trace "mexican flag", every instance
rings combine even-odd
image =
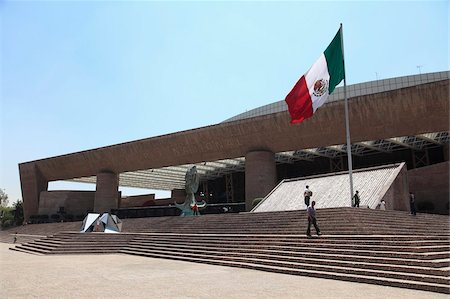
[[[300,122],[312,116],[318,108],[324,104],[337,85],[345,78],[344,63],[342,47],[342,39],[341,28],[337,33],[330,44],[315,63],[311,67],[306,74],[301,77],[290,92],[285,98],[291,118],[291,124]]]

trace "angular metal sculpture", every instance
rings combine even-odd
[[[206,206],[206,202],[202,200],[201,202],[197,202],[195,198],[195,193],[197,192],[199,185],[199,176],[197,172],[196,166],[192,166],[186,173],[185,178],[185,184],[186,198],[184,204],[179,204],[175,202],[175,206],[182,211],[181,216],[193,216],[200,215],[199,210],[200,208],[204,208]]]
[[[97,213],[89,213],[85,218],[82,223],[80,232],[96,232],[115,233],[119,233],[122,228],[122,222],[116,215],[112,215],[108,213],[104,213],[101,215]]]

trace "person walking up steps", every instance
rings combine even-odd
[[[312,196],[312,192],[313,191],[309,190],[309,186],[307,185],[305,190],[304,193],[304,201],[307,208],[309,207],[310,203],[310,199]]]
[[[311,206],[309,206],[307,210],[308,218],[308,225],[306,234],[308,238],[311,238],[311,229],[310,231],[311,224],[313,224],[315,229],[318,236],[322,235],[321,234],[320,230],[317,224],[316,217],[316,210],[314,209],[315,203],[315,201],[312,201]]]

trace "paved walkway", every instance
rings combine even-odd
[[[105,255],[56,255],[38,256],[7,250],[12,244],[0,243],[0,298],[114,298],[280,298],[381,298],[411,299],[420,298],[426,299],[435,298],[449,299],[447,295],[428,292],[389,287],[280,274],[244,269],[209,265],[117,254]]]

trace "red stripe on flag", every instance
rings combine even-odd
[[[309,91],[306,84],[305,76],[302,76],[287,96],[286,96],[285,100],[288,106],[288,109],[291,116],[291,124],[298,123],[312,116],[313,114],[312,101],[310,97]]]

